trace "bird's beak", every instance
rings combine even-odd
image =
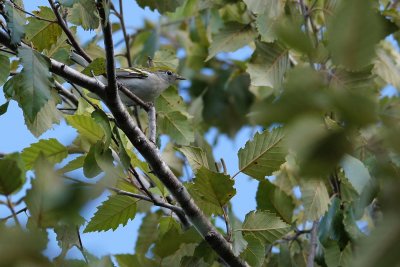
[[[177,75],[176,78],[178,80],[185,80],[187,79],[179,75]]]

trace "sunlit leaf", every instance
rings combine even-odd
[[[193,172],[198,170],[202,167],[209,169],[207,156],[205,152],[200,148],[191,146],[184,146],[177,149],[184,154],[192,168]]]
[[[243,225],[243,229],[236,229],[242,231],[245,237],[248,235],[252,236],[260,240],[265,244],[271,244],[278,239],[279,239],[289,232],[290,226],[282,221],[273,213],[265,211],[252,211],[246,215]]]
[[[328,209],[328,204],[329,206],[330,201],[326,186],[322,180],[308,180],[303,182],[301,186],[302,198],[304,206],[305,214],[306,218],[312,220],[316,220],[320,218]]]
[[[10,61],[8,57],[3,55],[0,55],[0,66],[2,66],[0,69],[0,86],[1,86],[6,82],[8,77],[10,73]]]
[[[236,190],[233,186],[235,181],[227,175],[220,173],[216,173],[209,170],[203,167],[198,170],[195,178],[191,184],[190,182],[187,186],[188,189],[195,201],[202,209],[206,214],[222,214],[222,207],[236,194]]]
[[[222,52],[228,52],[235,51],[240,48],[248,44],[253,41],[256,36],[256,34],[252,28],[248,25],[245,25],[234,22],[230,22],[223,27],[219,32],[214,35],[211,44],[209,48],[209,54],[206,60],[207,61],[214,57],[217,53]]]
[[[62,29],[57,22],[56,17],[53,12],[51,8],[47,7],[41,6],[38,11],[34,11],[33,13],[38,16],[54,22],[50,22],[42,20],[37,19],[33,17],[28,18],[28,23],[25,28],[26,34],[26,39],[29,43],[33,43],[34,47],[38,50],[41,51],[45,49],[48,49],[55,44],[62,33]]]
[[[76,2],[75,2],[73,6],[68,14],[68,19],[71,23],[82,26],[83,30],[93,30],[99,27],[99,18],[95,1],[89,0],[81,0]]]
[[[187,145],[194,141],[194,137],[193,128],[191,127],[190,118],[182,113],[178,111],[173,111],[175,112],[163,113],[158,114],[157,124],[161,132],[167,134],[178,144]]]
[[[267,176],[271,175],[274,171],[278,170],[280,166],[285,160],[286,153],[286,148],[284,144],[284,138],[285,136],[283,128],[276,128],[270,132],[266,131],[262,133],[258,133],[255,135],[253,140],[247,142],[244,148],[241,148],[238,153],[239,161],[239,171],[249,175],[257,179],[262,180]]]
[[[166,12],[172,12],[178,7],[182,5],[184,1],[182,0],[166,0],[162,1],[154,0],[138,0],[137,2],[139,6],[143,8],[147,7],[154,11],[156,9],[162,14]]]
[[[153,59],[152,60],[155,68],[156,67],[167,68],[175,70],[176,69],[177,69],[179,62],[179,60],[176,55],[176,52],[172,50],[161,50],[156,52]]]
[[[21,156],[24,162],[27,169],[31,169],[34,163],[40,155],[45,156],[47,160],[53,163],[58,163],[62,161],[68,154],[67,148],[52,137],[51,139],[43,139],[33,144],[29,147],[23,150]]]
[[[124,227],[128,221],[134,218],[136,214],[136,204],[137,200],[127,196],[119,195],[111,196],[99,206],[96,212],[89,222],[84,231],[85,233],[90,232],[106,231],[111,229],[115,230],[122,224]]]
[[[88,116],[82,115],[70,115],[72,116],[67,116],[66,119],[67,123],[76,129],[83,136],[87,138],[93,143],[96,143],[97,141],[102,139],[104,135],[103,129],[98,125],[94,119]]]
[[[62,116],[61,112],[56,108],[55,100],[51,99],[40,109],[35,118],[32,122],[25,118],[25,123],[27,127],[30,131],[35,137],[38,137],[51,128],[55,124],[59,124]]]
[[[106,73],[106,62],[104,58],[96,58],[82,71],[82,73],[88,76],[98,75],[102,75]]]

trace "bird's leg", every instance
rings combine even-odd
[[[151,103],[148,113],[149,123],[149,140],[155,144],[156,144],[156,110],[154,104],[155,103]]]

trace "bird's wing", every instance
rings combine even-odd
[[[116,76],[119,78],[132,78],[143,79],[147,77],[148,77],[147,73],[139,69],[135,68],[119,68],[117,69],[116,70]]]

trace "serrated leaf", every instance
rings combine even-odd
[[[85,30],[93,30],[99,27],[99,18],[95,1],[91,0],[80,0],[79,2],[75,2],[73,6],[68,13],[68,21],[69,21],[74,24],[79,25]]]
[[[82,72],[84,74],[91,77],[94,75],[102,75],[106,73],[106,60],[103,58],[96,58],[86,67],[85,68]],[[93,71],[93,75],[92,73]]]
[[[260,240],[265,244],[271,244],[275,241],[279,239],[289,232],[290,226],[282,221],[273,213],[266,211],[252,211],[246,215],[243,225],[243,229],[236,229],[242,231],[246,239],[246,235],[250,235]]]
[[[179,62],[179,60],[176,55],[175,51],[171,50],[161,50],[156,52],[152,61],[153,61],[154,67],[166,68],[175,70],[176,69],[177,69]]]
[[[400,90],[400,55],[398,50],[389,42],[383,42],[376,48],[377,57],[375,61],[373,72],[380,76],[383,80],[389,84],[393,85],[398,90]]]
[[[238,153],[239,161],[239,171],[249,175],[259,180],[263,180],[267,176],[272,175],[273,171],[279,170],[280,165],[285,162],[286,150],[284,143],[284,138],[285,136],[283,128],[274,128],[271,132],[265,131],[262,133],[258,133],[255,135],[253,140],[247,142],[244,148],[241,148]]]
[[[79,133],[80,134],[85,137],[93,143],[93,144],[102,139],[104,135],[103,129],[98,125],[94,119],[88,116],[84,115],[70,115],[72,116],[67,116],[66,119],[67,123],[76,129]]]
[[[15,45],[16,44],[20,43],[21,39],[22,39],[25,33],[25,26],[24,26],[26,22],[25,14],[21,11],[20,11],[13,7],[13,5],[8,1],[4,3],[6,22],[7,20],[7,27],[10,31],[11,39],[11,44]]]
[[[256,42],[256,49],[252,56],[251,60],[247,67],[247,71],[250,75],[251,81],[251,85],[256,86],[266,86],[271,87],[275,89],[279,89],[282,83],[283,78],[286,71],[289,67],[289,63],[288,50],[281,45],[277,43],[268,44],[260,42]]]
[[[183,112],[175,111],[174,112],[164,113],[160,113],[157,118],[158,124],[157,124],[161,132],[170,136],[177,144],[184,145],[188,145],[194,141],[194,134],[193,129],[190,122],[190,118],[182,113]]]
[[[46,157],[47,160],[53,163],[60,163],[63,159],[67,157],[68,153],[67,148],[52,137],[51,139],[43,139],[37,142],[30,145],[30,147],[26,148],[22,151],[21,156],[24,162],[27,169],[31,169],[34,163],[41,154]]]
[[[292,217],[293,211],[295,207],[291,198],[283,191],[267,180],[265,180],[260,182],[258,188],[256,196],[257,206],[257,210],[267,210],[275,213],[281,217],[285,222],[290,223],[292,222]]]
[[[21,47],[17,50],[22,62],[23,68],[19,85],[15,90],[19,104],[23,110],[26,117],[30,122],[34,121],[37,114],[44,105],[51,99],[51,95],[50,91],[53,85],[51,74],[49,70],[50,64],[47,58],[46,58],[39,53],[27,47]]]
[[[63,167],[58,170],[58,172],[63,173],[69,172],[83,167],[85,157],[86,156],[82,155],[70,161]]]
[[[20,155],[17,153],[8,155],[4,158],[0,158],[0,194],[9,195],[13,193],[17,190],[24,184],[25,180],[25,170]]]
[[[179,96],[178,90],[174,87],[171,86],[166,90],[156,99],[155,104],[158,115],[160,113],[167,113],[171,112],[178,111],[185,113],[186,111],[186,106],[184,101],[180,95]]]
[[[328,210],[328,206],[330,201],[326,186],[322,180],[307,180],[302,183],[301,187],[302,197],[304,208],[306,218],[310,220],[317,220]]]
[[[90,232],[106,231],[111,229],[114,230],[118,228],[121,223],[124,227],[128,221],[134,218],[136,213],[136,204],[137,200],[127,196],[119,195],[115,195],[111,196],[99,206],[95,214],[90,220],[88,224],[84,230],[85,233]]]
[[[177,149],[184,154],[188,161],[193,171],[195,172],[201,168],[202,167],[206,167],[204,168],[210,169],[208,163],[207,155],[206,154],[202,149],[198,147],[188,146],[184,146]]]
[[[10,73],[10,61],[8,57],[3,55],[0,55],[0,67],[1,65],[0,72],[0,86],[1,86],[6,82],[8,77]]]
[[[49,48],[56,43],[59,37],[62,33],[62,28],[58,25],[56,17],[54,13],[50,7],[40,6],[40,11],[33,11],[33,14],[46,19],[55,21],[51,23],[47,21],[37,19],[33,17],[28,18],[29,23],[25,26],[26,36],[26,40],[28,43],[32,43],[37,50],[41,51]]]
[[[371,177],[368,170],[362,162],[356,158],[353,157],[349,155],[345,155],[343,159],[340,164],[344,171],[346,177],[358,194],[362,193],[364,188],[370,183],[371,179]]]
[[[40,110],[37,114],[33,122],[30,122],[25,116],[25,123],[27,127],[34,136],[38,138],[41,135],[53,126],[53,124],[58,124],[60,123],[60,119],[62,116],[61,112],[56,108],[56,104],[54,100],[50,99]]]
[[[187,184],[188,190],[194,199],[196,203],[200,206],[204,213],[209,214],[222,214],[222,207],[236,194],[236,190],[233,186],[234,184],[234,180],[230,178],[230,176],[219,173],[213,172],[209,170],[202,166],[197,172],[196,176],[192,183]]]
[[[205,61],[208,61],[218,53],[223,52],[230,52],[235,51],[251,43],[257,35],[254,31],[250,25],[246,25],[235,22],[229,22],[214,35],[213,36],[211,44],[209,48],[209,54]]]

